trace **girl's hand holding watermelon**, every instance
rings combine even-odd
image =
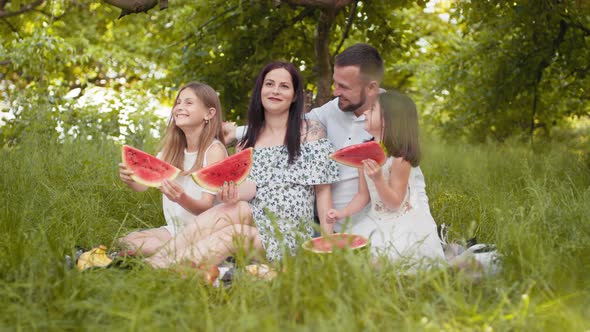
[[[365,174],[375,182],[382,182],[383,180],[383,176],[382,169],[381,165],[374,160],[370,159],[367,159],[362,161],[363,168],[365,172]]]
[[[173,202],[178,203],[186,196],[184,189],[177,183],[170,180],[166,179],[162,181],[162,185],[158,188],[169,200]]]
[[[128,185],[130,185],[134,182],[131,176],[133,173],[133,171],[129,170],[124,163],[120,163],[118,164],[119,168],[119,175],[121,180]]]
[[[148,187],[140,184],[134,181],[131,177],[134,173],[132,170],[128,169],[125,163],[119,163],[119,175],[121,180],[129,186],[129,187],[135,191],[143,191],[147,190]]]

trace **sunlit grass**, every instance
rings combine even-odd
[[[504,257],[502,273],[478,282],[444,269],[434,269],[409,276],[400,275],[398,266],[388,264],[374,269],[362,255],[347,253],[324,258],[302,255],[285,261],[282,272],[271,282],[262,281],[243,273],[237,273],[230,288],[215,288],[201,284],[197,276],[184,277],[171,271],[138,267],[130,270],[109,269],[80,272],[65,267],[64,255],[73,253],[75,246],[112,245],[114,239],[132,229],[163,225],[160,193],[155,190],[139,193],[132,192],[118,180],[119,147],[107,142],[81,142],[54,145],[43,142],[33,142],[0,151],[0,301],[0,330],[46,331],[81,330],[127,331],[140,330],[217,330],[262,331],[291,330],[314,331],[396,330],[407,331],[587,331],[590,327],[589,277],[590,263],[590,220],[588,210],[590,199],[590,165],[588,157],[578,152],[570,154],[564,146],[547,144],[542,152],[532,153],[527,145],[473,146],[448,144],[432,140],[427,143],[423,165],[432,212],[437,222],[450,225],[450,240],[462,241],[475,235],[480,242],[495,243]]]

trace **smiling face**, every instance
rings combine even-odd
[[[378,100],[374,105],[374,106],[370,108],[364,112],[365,120],[364,129],[377,139],[382,139],[383,125],[383,117],[381,111],[381,106]]]
[[[291,75],[285,68],[278,68],[268,72],[264,79],[261,91],[261,101],[265,112],[278,113],[288,112],[291,104],[294,100],[295,94]]]
[[[207,108],[191,88],[184,88],[179,94],[176,101],[176,105],[174,106],[173,113],[174,120],[177,126],[181,128],[196,127],[203,126],[205,120],[209,120],[213,116],[215,108]]]
[[[335,66],[333,78],[334,84],[334,96],[339,97],[338,107],[345,112],[355,112],[360,111],[367,102],[366,84],[362,81],[361,77],[360,68],[357,66]]]

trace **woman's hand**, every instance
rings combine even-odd
[[[375,182],[381,181],[383,180],[382,167],[374,160],[370,159],[366,159],[362,161],[363,167],[365,174]]]
[[[218,190],[217,197],[220,202],[227,204],[234,204],[238,202],[238,186],[232,181],[228,182],[230,183],[224,182],[223,186]]]
[[[186,194],[184,190],[180,185],[173,181],[167,179],[163,180],[162,184],[159,188],[159,189],[167,198],[173,202],[179,203],[179,201],[184,198],[182,197]]]
[[[335,209],[329,209],[327,213],[326,220],[327,223],[329,224],[333,224],[344,217],[342,213],[339,211]]]
[[[135,182],[130,176],[134,174],[132,170],[129,170],[125,164],[124,163],[120,163],[118,164],[119,170],[119,175],[121,180],[128,185],[130,185]]]

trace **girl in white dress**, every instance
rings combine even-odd
[[[415,103],[407,96],[395,90],[381,94],[378,102],[369,110],[365,112],[365,129],[383,144],[390,156],[384,165],[380,166],[376,161],[369,159],[363,161],[363,166],[359,171],[359,191],[348,205],[341,210],[328,210],[327,221],[331,223],[355,214],[371,202],[370,210],[366,217],[349,227],[349,232],[370,238],[372,251],[376,255],[383,255],[394,261],[402,261],[414,264],[444,258],[442,247],[438,236],[435,222],[429,212],[420,206],[414,181],[416,168],[419,164],[420,156],[418,117]]]
[[[225,158],[227,154],[221,133],[221,106],[216,91],[208,85],[196,82],[191,82],[181,88],[177,96],[160,149],[157,157],[169,163],[183,171],[174,181],[165,180],[159,188],[163,195],[163,210],[167,225],[161,227],[133,232],[120,239],[119,244],[125,249],[124,254],[149,256],[166,243],[190,221],[197,215],[212,207],[217,193],[206,190],[197,185],[192,179],[190,174],[208,164],[212,164]],[[136,182],[130,176],[134,173],[122,163],[118,165],[120,178],[134,191],[146,191],[147,187]]]

